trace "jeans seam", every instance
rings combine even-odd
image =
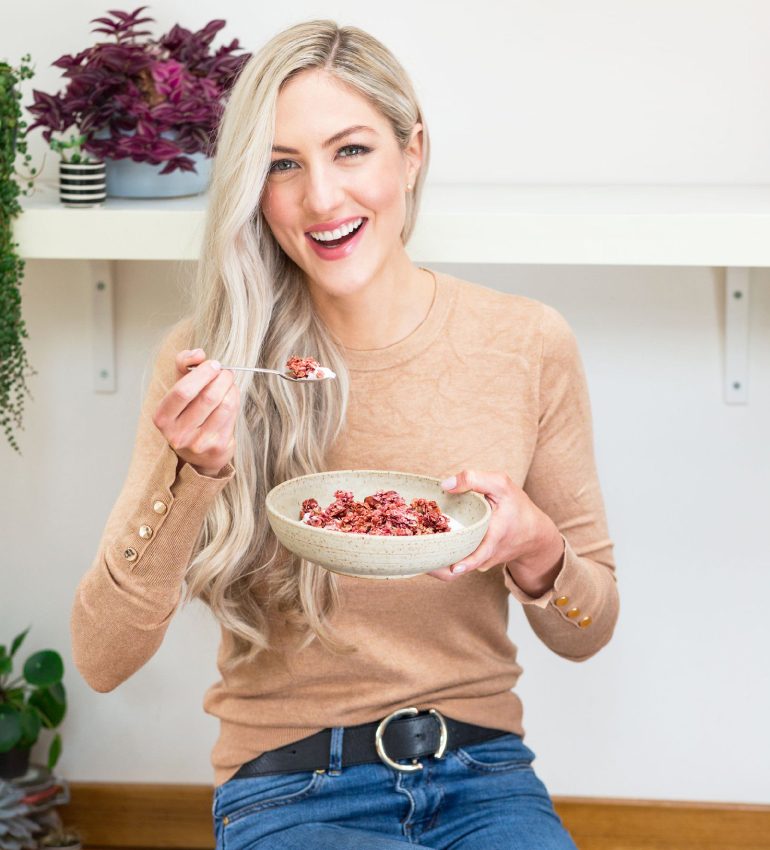
[[[408,796],[410,803],[410,809],[407,815],[401,823],[402,830],[404,837],[408,838],[409,822],[416,810],[416,804],[413,796],[407,788],[402,783],[404,775],[402,771],[398,771],[396,786],[396,790],[404,793]]]
[[[289,795],[275,797],[255,803],[247,804],[236,810],[222,817],[224,829],[230,824],[235,823],[247,816],[262,810],[275,809],[298,802],[312,794],[322,779],[322,774],[313,774],[308,784],[301,790]]]

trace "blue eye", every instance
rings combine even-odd
[[[339,149],[338,153],[345,151],[353,150],[359,152],[345,154],[340,158],[347,159],[354,158],[368,153],[371,149],[362,145],[350,144]],[[269,173],[273,173],[286,172],[294,169],[291,167],[284,168],[279,166],[286,164],[290,166],[294,165],[293,160],[282,159],[273,162],[269,169]]]
[[[275,162],[270,166],[269,172],[273,172],[290,170],[292,169],[286,169],[276,167],[283,164],[283,163],[287,163],[291,164],[291,160],[279,160]]]
[[[359,145],[352,144],[344,147],[339,150],[357,149],[360,153],[352,154],[343,158],[348,158],[358,156],[362,153],[368,153],[369,149],[363,146]]]

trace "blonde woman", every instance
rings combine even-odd
[[[510,597],[520,602],[534,631],[555,653],[578,662],[595,654],[611,637],[619,609],[613,557],[595,465],[588,390],[575,337],[561,314],[537,300],[499,292],[446,273],[412,265],[405,248],[415,224],[429,160],[429,130],[406,72],[382,43],[359,29],[313,19],[274,36],[242,69],[222,119],[195,297],[189,314],[165,334],[145,396],[127,479],[105,527],[96,559],[78,587],[72,615],[73,658],[85,679],[96,691],[111,691],[146,663],[158,649],[181,598],[203,600],[221,625],[220,680],[207,691],[203,709],[221,720],[214,752],[214,832],[219,850],[425,847],[457,850],[574,847],[531,763],[535,753],[523,743],[522,705],[513,690],[521,671],[506,627]],[[263,508],[266,493],[277,483],[309,472],[346,468],[386,468],[439,476],[453,493],[476,489],[490,501],[494,512],[485,539],[463,564],[399,582],[372,581],[336,575],[291,555],[276,544]],[[311,355],[337,373],[336,379],[305,386],[224,368],[220,364],[281,368],[294,355]],[[383,733],[383,755],[374,742]]]

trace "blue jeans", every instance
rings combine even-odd
[[[495,739],[446,751],[442,759],[421,755],[422,770],[406,773],[377,762],[340,768],[344,728],[333,728],[329,768],[322,773],[311,770],[230,780],[215,788],[212,810],[217,850],[395,850],[408,846],[438,850],[577,850],[575,845],[554,810],[548,792],[530,765],[535,755],[516,734],[509,733]]]

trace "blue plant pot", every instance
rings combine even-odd
[[[212,159],[201,153],[185,154],[194,161],[197,173],[178,169],[168,174],[160,174],[166,163],[156,165],[145,162],[136,162],[129,158],[115,159],[105,156],[106,170],[106,193],[108,197],[125,198],[164,198],[196,195],[206,191],[210,180]],[[93,137],[99,139],[108,138],[110,134],[108,130],[102,129],[94,132]],[[176,138],[176,132],[166,131],[160,135],[171,140]],[[132,130],[125,135],[134,135]]]
[[[155,165],[144,162],[135,162],[129,158],[116,160],[106,157],[106,189],[108,197],[127,198],[163,198],[196,195],[206,191],[209,183],[212,159],[200,153],[186,155],[194,160],[197,173],[178,169],[168,174],[160,174],[166,163]]]

